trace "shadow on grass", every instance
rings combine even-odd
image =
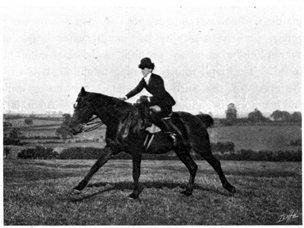
[[[82,201],[86,199],[88,199],[100,194],[111,191],[116,190],[116,188],[114,187],[106,189],[105,189],[98,191],[97,192],[86,195],[80,195],[80,197],[69,197],[68,200],[70,200],[72,202],[77,202]]]
[[[70,201],[75,202],[81,201],[95,196],[103,193],[118,190],[132,190],[133,188],[133,182],[124,181],[122,182],[103,182],[93,183],[88,185],[87,188],[94,188],[105,187],[107,188],[96,192],[88,194],[82,194],[82,193],[75,197],[69,198]],[[152,188],[161,189],[166,188],[173,189],[178,188],[185,189],[187,185],[177,183],[154,181],[156,182],[149,181],[145,181],[147,182],[141,182],[140,185],[141,191],[145,188]],[[224,188],[222,191],[218,189],[202,187],[202,186],[195,184],[194,185],[194,191],[200,190],[199,191],[215,193],[221,195],[226,196],[228,197],[233,195],[231,194],[223,191],[227,191]]]

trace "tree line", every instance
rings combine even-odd
[[[290,122],[301,123],[302,119],[301,112],[296,112],[290,113],[286,111],[276,110],[270,115],[270,118],[263,115],[261,111],[256,108],[251,112],[250,112],[246,118],[238,118],[237,111],[235,104],[231,103],[227,106],[227,110],[225,112],[226,117],[223,121],[225,125],[232,125],[236,123],[243,122],[252,123],[271,122],[275,121],[280,122]]]

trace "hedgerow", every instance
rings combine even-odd
[[[52,150],[54,149],[50,148],[46,148],[39,146],[35,147],[37,148],[30,148],[23,150],[18,154],[18,158],[27,159],[54,159],[58,157],[58,153]]]
[[[103,149],[91,147],[73,147],[64,150],[59,154],[58,159],[97,159],[100,155]]]
[[[65,149],[59,154],[51,148],[37,147],[24,150],[20,153],[19,152],[18,158],[29,159],[97,159],[103,151],[103,149],[91,147],[76,147]],[[214,153],[214,156],[221,160],[230,160],[253,161],[289,161],[300,162],[302,159],[302,150],[292,151],[264,151],[242,150],[237,151],[227,152],[224,153],[220,152]],[[143,157],[144,160],[178,160],[178,158],[172,151],[165,154],[159,154],[155,155],[149,154],[144,154]],[[113,159],[131,159],[131,155],[123,152],[116,155]],[[197,154],[192,154],[192,157],[197,160],[201,160],[204,159]]]
[[[301,150],[293,151],[261,151],[245,150],[243,149],[236,152],[220,154],[215,154],[215,158],[216,157],[220,160],[231,160],[252,161],[278,161],[276,162],[291,161],[298,162],[302,161],[302,152]]]

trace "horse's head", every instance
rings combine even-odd
[[[74,135],[82,132],[83,130],[83,125],[87,123],[92,117],[94,113],[94,109],[90,102],[89,97],[90,97],[88,91],[87,93],[83,87],[82,88],[78,96],[75,104],[74,105],[74,112],[70,120],[69,124],[69,128],[70,130]]]

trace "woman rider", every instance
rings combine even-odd
[[[154,67],[156,66],[152,62],[150,58],[147,57],[142,59],[138,67],[140,68],[143,76],[138,85],[132,90],[123,97],[123,100],[126,100],[141,92],[145,88],[153,96],[147,97],[141,97],[141,100],[144,100],[144,102],[148,102],[149,107],[152,112],[150,116],[152,122],[163,130],[169,132],[172,137],[174,133],[173,134],[175,128],[173,123],[171,121],[170,117],[172,113],[172,108],[176,103],[172,96],[166,91],[162,77],[158,75],[153,73]]]

